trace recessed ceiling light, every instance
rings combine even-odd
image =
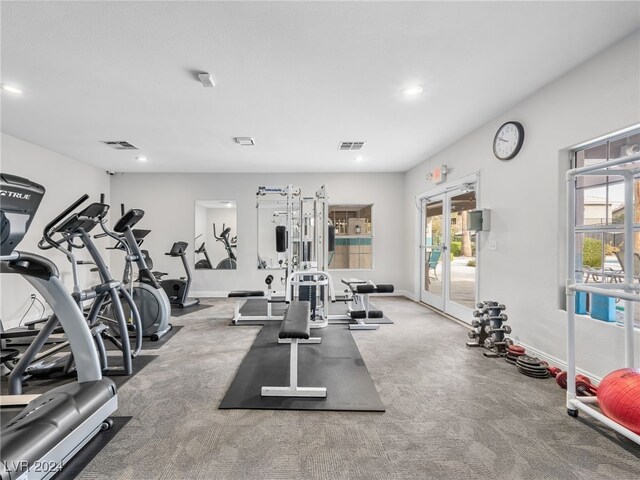
[[[8,85],[3,84],[2,86],[2,90],[13,94],[20,95],[24,92],[18,88]]]
[[[365,157],[363,156],[357,156],[356,158],[355,156],[355,161],[360,162],[364,161],[365,159]]]
[[[145,162],[149,159],[147,157],[143,156],[140,156],[136,157],[137,160],[141,162]]]
[[[402,94],[405,95],[410,96],[419,94],[423,92],[423,87],[420,85],[413,85],[406,88],[402,91]]]

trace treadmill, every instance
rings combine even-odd
[[[39,255],[15,250],[27,231],[45,192],[44,187],[21,177],[0,173],[0,272],[22,275],[42,296],[52,308],[67,336],[77,367],[77,381],[57,387],[37,397],[10,419],[3,413],[0,431],[0,480],[28,480],[52,478],[98,433],[111,427],[113,421],[108,417],[117,410],[117,394],[115,384],[110,379],[102,377],[98,355],[91,333],[78,306],[61,281],[58,269],[51,261]],[[60,218],[70,212],[67,208]]]

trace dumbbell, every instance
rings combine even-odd
[[[503,332],[509,334],[512,332],[511,327],[507,325],[505,325],[500,328],[495,328],[488,325],[484,327],[484,329],[486,333],[490,334],[499,332]]]
[[[556,378],[558,374],[562,372],[562,371],[560,368],[556,367],[548,367],[548,370],[551,376],[555,378]]]
[[[479,327],[481,325],[481,321],[476,319],[473,319],[471,323],[472,327]]]
[[[591,384],[591,380],[587,377],[579,373],[576,377],[576,392],[580,395],[597,395],[597,387]],[[567,372],[561,371],[556,374],[556,381],[562,389],[567,389]],[[556,367],[550,367],[554,369]]]
[[[475,317],[479,317],[483,315],[483,312],[479,310],[474,310],[473,312],[473,316]]]
[[[470,339],[474,339],[478,337],[479,335],[478,333],[472,330],[469,330],[468,333],[468,335]]]
[[[493,349],[495,345],[494,341],[492,339],[488,338],[484,340],[484,347],[488,349]]]

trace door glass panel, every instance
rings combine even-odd
[[[476,233],[468,230],[468,211],[476,209],[476,196],[475,191],[455,195],[451,197],[450,208],[451,219],[450,224],[450,250],[451,260],[449,290],[449,300],[458,304],[471,308],[475,307],[476,256]]]
[[[442,295],[442,260],[443,249],[442,249],[444,233],[443,228],[443,200],[427,201],[425,212],[425,224],[424,238],[425,254],[424,258],[425,264],[424,270],[425,274],[424,283],[424,290],[435,295]]]

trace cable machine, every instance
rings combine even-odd
[[[287,198],[280,201],[286,202],[285,210],[280,214],[284,219],[284,225],[276,226],[276,251],[285,255],[282,261],[286,274],[285,301],[289,302],[294,299],[310,300],[312,308],[312,328],[325,327],[328,323],[328,307],[330,302],[335,300],[333,283],[328,272],[329,252],[334,249],[335,228],[329,224],[328,211],[328,198],[324,184],[313,196],[303,197],[299,187],[288,185],[286,186],[259,186],[257,193],[257,201],[272,195],[279,195]]]

